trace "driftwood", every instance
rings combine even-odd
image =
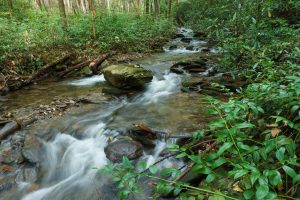
[[[140,130],[140,132],[144,133],[148,139],[152,140],[157,139],[157,132],[152,130],[153,129],[148,128],[145,124],[141,123],[137,124],[133,124],[134,127]]]
[[[98,74],[100,70],[99,67],[104,61],[108,58],[109,54],[105,54],[98,56],[97,59],[96,59],[89,64],[90,69],[92,70],[93,74]]]
[[[71,58],[71,57],[75,55],[71,53],[72,54],[68,54],[64,56],[63,57],[58,59],[53,62],[48,64],[41,69],[36,72],[29,78],[23,82],[23,85],[26,85],[31,83],[41,76],[41,75],[45,75],[43,74],[48,73],[49,70],[54,67],[65,62]]]
[[[28,78],[27,77],[24,81],[24,77],[21,77],[16,74],[13,76],[7,76],[9,77],[5,79],[3,84],[0,85],[0,91],[6,88],[9,90],[17,90],[36,81],[46,74],[53,70],[52,68],[58,65],[66,62],[71,59],[74,55],[75,54],[71,53],[64,56],[46,65],[34,73]],[[12,84],[8,83],[10,82],[14,82]]]
[[[73,72],[81,69],[89,65],[91,62],[92,61],[88,60],[83,62],[82,62],[66,69],[66,70],[60,73],[59,72],[59,77],[64,77]]]
[[[99,71],[99,66],[108,58],[108,54],[103,54],[99,56],[94,60],[93,61],[91,60],[84,61],[66,69],[66,70],[60,73],[59,72],[59,77],[65,77],[74,72],[80,70],[88,65],[91,70],[92,70],[93,74],[97,74]]]
[[[16,131],[21,127],[20,124],[15,121],[12,121],[6,124],[5,125],[1,130],[0,128],[0,141],[4,139]]]

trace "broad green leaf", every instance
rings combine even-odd
[[[295,170],[288,166],[285,165],[282,167],[285,172],[292,178],[293,178],[298,175],[297,174],[295,171]]]
[[[211,173],[211,169],[207,168],[209,167],[205,167],[203,168],[198,170],[199,173],[204,174],[210,174]]]
[[[162,171],[161,169],[160,176],[165,176],[172,173],[174,169],[172,168],[164,168]]]
[[[245,198],[246,199],[252,199],[252,198],[254,195],[255,194],[253,190],[246,190],[243,194],[243,195]]]
[[[210,127],[215,128],[220,128],[225,127],[225,120],[221,118],[222,119],[217,119],[211,122],[210,122],[209,126],[210,124]]]
[[[256,126],[250,123],[245,123],[247,122],[244,123],[236,124],[234,127],[238,129],[248,128],[252,128]]]
[[[284,154],[286,149],[284,147],[280,147],[276,152],[275,154],[277,159],[280,161],[283,161],[284,159]]]
[[[300,174],[297,174],[293,179],[293,184],[299,184],[300,182]]]
[[[234,176],[234,179],[237,179],[243,176],[248,173],[248,170],[243,169],[241,170],[237,170]]]
[[[158,167],[154,165],[154,166],[149,167],[149,171],[153,174],[156,174],[158,170],[157,168]]]
[[[282,182],[281,175],[277,170],[271,170],[268,176],[269,177],[269,181],[273,186],[277,186],[278,184]]]
[[[258,186],[258,187],[256,191],[256,198],[259,199],[263,199],[267,196],[269,192],[269,188],[267,184],[265,184]]]
[[[175,157],[177,158],[182,158],[187,156],[188,155],[184,152],[182,153],[180,153],[180,154]]]
[[[223,154],[226,150],[230,148],[233,144],[232,142],[227,142],[223,144],[219,149],[217,153],[219,156]]]
[[[250,178],[252,186],[254,185],[257,180],[260,176],[260,172],[257,170],[255,171],[253,171],[250,176]]]
[[[137,168],[139,171],[144,171],[146,169],[147,165],[147,163],[143,161],[140,161],[139,163],[138,161]]]
[[[205,180],[207,183],[211,183],[216,177],[216,175],[212,173],[208,175]]]
[[[224,158],[222,157],[218,158],[217,160],[213,161],[211,168],[214,169],[219,167],[228,161]]]

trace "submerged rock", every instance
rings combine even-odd
[[[178,46],[177,45],[173,45],[169,47],[169,50],[174,50],[178,48]]]
[[[21,170],[20,171],[16,177],[16,181],[19,182],[23,182],[32,183],[36,181],[37,179],[37,174],[36,167],[32,167],[34,166],[30,167],[25,167]]]
[[[16,184],[14,178],[15,177],[9,176],[7,177],[0,178],[0,194],[13,188]]]
[[[116,162],[121,162],[123,157],[125,156],[126,157],[130,160],[133,160],[138,158],[142,156],[143,152],[142,145],[139,143],[127,137],[123,137],[109,144],[105,149],[106,157],[111,161],[115,163]]]
[[[189,43],[193,40],[193,38],[189,38],[185,37],[181,39],[182,42]]]
[[[189,46],[185,48],[187,49],[185,50],[193,51],[194,50],[194,46]]]
[[[199,39],[203,39],[207,38],[207,35],[205,33],[201,32],[196,32],[195,34],[194,32],[194,37],[195,37]]]
[[[145,69],[144,68],[133,65],[113,65],[107,67],[103,69],[103,73],[106,80],[112,85],[118,88],[133,88],[137,87],[138,88],[142,87],[147,83],[151,82],[153,77],[153,76],[152,72]]]
[[[25,159],[32,163],[37,163],[39,160],[39,153],[40,151],[42,146],[42,142],[36,136],[32,134],[27,134],[25,137],[24,146],[22,150],[22,154]]]
[[[225,86],[230,92],[236,92],[237,90],[238,89],[243,87],[247,85],[247,81],[242,79],[243,78],[237,78],[235,79],[230,76],[225,74],[226,75],[224,75],[220,77],[191,77],[187,79],[182,82],[183,90],[186,91],[194,91],[214,96],[217,96],[223,94],[224,92],[221,88],[215,87],[212,86],[212,83],[217,83],[217,84]]]
[[[103,93],[113,95],[120,95],[127,94],[131,92],[130,90],[121,89],[116,87],[110,86],[105,86],[107,87],[103,87],[102,90]]]
[[[194,73],[205,72],[207,69],[206,64],[207,60],[205,59],[200,59],[196,61],[185,61],[179,62],[175,64],[170,68],[171,72],[177,73],[180,74],[184,73],[185,71],[190,73]]]
[[[183,34],[179,33],[175,35],[177,36],[175,37],[180,38],[184,38],[186,36]]]

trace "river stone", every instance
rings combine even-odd
[[[138,158],[142,156],[143,152],[142,146],[141,144],[126,137],[124,137],[122,138],[117,140],[109,144],[105,149],[106,157],[111,161],[115,163],[117,162],[121,162],[124,156],[128,158],[129,160],[133,160]]]
[[[174,50],[178,48],[178,46],[177,45],[173,45],[169,47],[169,50]]]
[[[189,46],[185,48],[187,49],[185,50],[193,51],[194,50],[194,46]]]
[[[175,35],[175,37],[180,38],[184,38],[186,36],[183,34],[179,33]]]
[[[41,149],[42,145],[42,143],[35,135],[31,134],[27,134],[25,137],[24,146],[22,150],[22,154],[25,159],[32,163],[37,163],[39,160],[39,153]]]
[[[25,167],[17,174],[16,179],[17,182],[23,182],[32,183],[36,181],[37,179],[37,174],[36,167]]]
[[[107,81],[112,85],[118,88],[127,88],[142,87],[147,83],[151,82],[153,77],[153,76],[152,72],[145,69],[144,68],[133,65],[112,65],[103,69],[103,73],[106,80]]]
[[[189,38],[185,37],[181,39],[182,42],[189,43],[193,40],[193,38]]]
[[[0,194],[11,189],[15,186],[16,183],[15,182],[14,177],[10,176],[8,177],[6,177],[0,178]]]
[[[205,33],[201,32],[196,32],[195,34],[194,32],[194,37],[195,37],[199,39],[203,39],[207,38],[207,35]]]
[[[190,73],[194,73],[205,72],[207,69],[206,64],[207,60],[203,58],[200,59],[195,61],[182,61],[175,64],[170,68],[171,72],[178,73],[176,74],[181,74],[185,72],[185,71]]]
[[[102,88],[102,93],[113,95],[120,95],[129,93],[130,91],[118,88],[111,86],[107,86]]]

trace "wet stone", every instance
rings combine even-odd
[[[36,181],[37,179],[37,174],[36,167],[32,166],[28,166],[30,167],[25,167],[22,169],[20,171],[17,175],[16,177],[16,181],[19,182],[23,182],[32,183]]]
[[[169,47],[169,50],[174,50],[178,48],[178,46],[177,45],[173,45]]]
[[[22,150],[22,155],[23,155],[25,159],[32,163],[37,163],[39,160],[39,153],[42,146],[42,142],[40,142],[40,141],[35,135],[31,134],[27,134],[25,137],[24,146]]]
[[[186,43],[190,43],[193,39],[194,38],[185,38],[187,37],[183,38],[182,37],[181,41]]]
[[[13,188],[16,184],[14,179],[15,178],[10,176],[8,177],[0,178],[0,194]]]
[[[121,162],[124,156],[127,157],[128,157],[129,160],[133,160],[138,158],[142,156],[143,152],[142,145],[139,143],[127,137],[123,137],[109,144],[105,149],[106,157],[111,161],[115,163],[116,162]]]
[[[185,71],[187,72],[194,73],[205,72],[207,69],[206,64],[207,60],[205,59],[198,59],[200,60],[192,61],[185,61],[179,62],[173,65],[170,69],[172,72],[180,74],[184,73]]]
[[[0,149],[0,163],[9,164],[22,162],[22,158],[21,151],[16,148],[13,148],[9,141],[5,141],[7,142],[1,144]]]

